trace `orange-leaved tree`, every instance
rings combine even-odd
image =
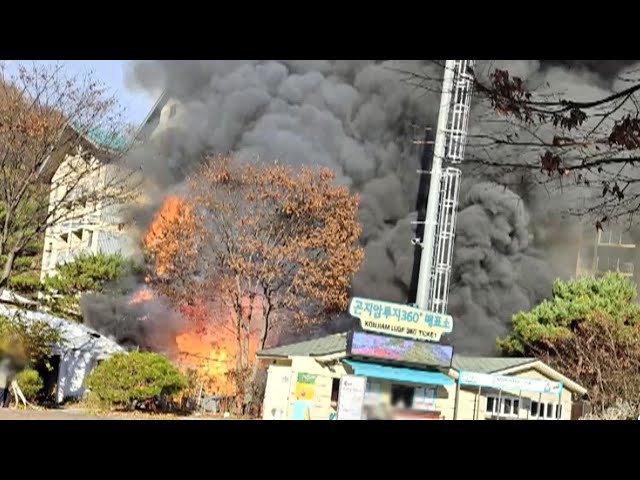
[[[246,164],[220,155],[210,158],[189,177],[187,193],[180,199],[168,199],[160,209],[145,239],[146,247],[156,268],[149,279],[155,288],[179,305],[206,302],[213,314],[206,317],[212,322],[221,321],[220,328],[227,328],[229,319],[225,312],[233,313],[233,328],[237,343],[236,373],[237,397],[241,398],[257,373],[255,365],[251,368],[251,351],[265,346],[275,331],[291,331],[347,307],[351,280],[361,264],[364,252],[358,243],[361,228],[357,220],[358,197],[350,193],[347,187],[334,184],[334,173],[326,169],[298,168],[276,164]]]
[[[363,251],[358,242],[361,228],[357,220],[358,197],[350,193],[348,187],[334,184],[335,174],[330,170],[304,167],[296,168],[275,163],[245,164],[220,155],[211,158],[188,180],[202,243],[199,254],[199,277],[212,276],[217,280],[221,277],[231,280],[235,292],[232,298],[237,317],[243,318],[243,298],[260,300],[261,331],[259,347],[264,348],[271,332],[316,321],[329,313],[347,308],[350,284],[363,259]],[[251,319],[239,327],[246,330]],[[255,310],[250,308],[249,315]]]

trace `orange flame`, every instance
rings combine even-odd
[[[152,300],[154,296],[153,292],[148,288],[145,287],[139,290],[134,294],[129,302],[130,305],[134,305],[143,303]]]
[[[183,370],[195,370],[204,390],[209,394],[231,396],[236,393],[236,383],[232,375],[237,369],[237,358],[244,353],[239,351],[235,314],[225,307],[222,311],[212,311],[211,305],[207,304],[206,299],[197,299],[194,305],[181,304],[178,308],[187,321],[187,328],[175,338],[177,352],[173,359]],[[180,197],[167,197],[155,215],[143,239],[144,245],[154,258],[157,275],[161,276],[173,268],[173,261],[183,248],[192,247],[184,243],[193,242],[193,238],[189,239],[189,234],[193,233],[194,220],[192,207]],[[141,303],[153,299],[153,291],[144,287],[133,296],[131,303]],[[250,334],[248,358],[253,360],[257,347],[257,334]],[[247,315],[251,307],[255,313],[254,306],[245,301],[244,309]]]
[[[195,224],[192,207],[184,200],[175,196],[167,197],[154,217],[143,239],[143,243],[147,250],[153,254],[156,265],[156,274],[161,276],[171,269],[172,263],[181,250],[192,246],[186,244],[192,242],[193,238],[180,242],[182,234],[186,237],[191,233]]]

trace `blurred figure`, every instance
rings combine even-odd
[[[5,357],[0,360],[0,408],[8,408],[10,401],[10,388],[12,377],[11,379],[11,363],[8,357]]]

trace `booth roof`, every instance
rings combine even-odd
[[[458,355],[454,355],[452,367],[459,371],[463,370],[489,374],[499,372],[538,361],[534,358],[519,357],[470,357]]]
[[[305,356],[318,357],[342,353],[346,354],[348,333],[340,333],[302,342],[266,349],[258,352],[258,357],[285,358],[299,356]],[[527,364],[537,362],[535,358],[482,357],[468,357],[455,354],[452,367],[456,370],[465,370],[483,373],[495,373]]]
[[[341,333],[292,344],[275,347],[258,352],[258,357],[279,357],[286,358],[292,356],[322,356],[334,354],[345,353],[347,348],[347,339],[348,333]]]
[[[454,381],[449,377],[441,373],[398,367],[394,367],[383,365],[348,360],[343,362],[353,369],[356,375],[401,382],[415,383],[419,384],[448,386],[454,384]]]

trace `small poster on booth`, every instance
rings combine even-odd
[[[366,390],[367,378],[353,375],[343,375],[340,380],[337,417],[338,420],[362,420],[363,408]]]

